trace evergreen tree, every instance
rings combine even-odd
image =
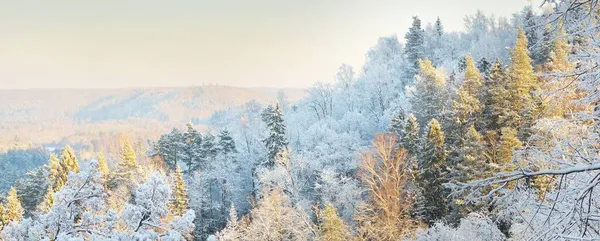
[[[487,177],[488,167],[484,153],[485,149],[485,144],[482,135],[471,125],[463,136],[462,145],[459,151],[459,160],[457,167],[459,171],[458,180],[464,182],[481,178]]]
[[[477,68],[481,73],[485,75],[489,74],[490,69],[492,64],[484,57],[482,57],[477,63]]]
[[[568,42],[564,28],[560,28],[556,38],[549,54],[550,61],[548,64],[550,70],[556,72],[563,72],[571,69],[572,67],[568,59],[568,56],[570,52],[571,47],[569,46]]]
[[[190,175],[194,171],[198,170],[201,166],[202,160],[200,155],[202,143],[202,137],[198,131],[196,131],[191,122],[187,124],[187,131],[183,135],[185,147],[184,149],[186,160],[187,170],[187,174]]]
[[[517,131],[512,128],[506,127],[501,129],[501,135],[499,151],[499,159],[500,163],[497,163],[506,171],[512,171],[516,167],[512,163],[512,158],[514,151],[518,149],[522,146],[522,142],[517,138]]]
[[[444,34],[444,31],[442,23],[439,17],[440,16],[438,16],[435,23],[435,29],[438,39]]]
[[[54,192],[52,188],[50,187],[48,187],[46,194],[44,197],[43,201],[40,204],[38,208],[38,210],[44,213],[47,213],[51,208],[54,203]]]
[[[390,132],[395,134],[397,136],[398,140],[402,140],[404,137],[404,130],[406,123],[404,112],[401,109],[392,119],[390,123]]]
[[[226,129],[224,129],[219,133],[218,138],[219,138],[218,145],[218,150],[222,153],[226,155],[237,152],[234,140]]]
[[[137,171],[137,166],[136,155],[130,141],[125,139],[122,144],[120,156],[120,161],[118,165],[118,170],[116,174],[116,180],[121,181],[128,182],[133,180]]]
[[[542,38],[538,44],[539,45],[538,49],[537,54],[536,64],[543,65],[547,63],[550,59],[551,54],[554,44],[553,37],[553,33],[550,26],[549,25],[544,28],[544,32],[542,36]]]
[[[206,133],[204,136],[200,152],[201,153],[200,155],[204,163],[208,163],[213,161],[217,155],[218,151],[218,150],[215,143],[216,141],[214,136],[210,133]]]
[[[80,170],[79,164],[77,159],[73,150],[70,146],[69,147],[68,145],[63,148],[60,161],[62,167],[64,171],[68,174],[69,172],[73,172],[78,173]]]
[[[99,152],[98,155],[98,171],[101,173],[103,178],[105,182],[109,180],[110,175],[110,171],[108,165],[104,156],[103,153]]]
[[[524,31],[527,41],[527,49],[531,52],[531,56],[533,60],[537,63],[542,63],[538,55],[539,44],[538,41],[538,29],[536,19],[531,6],[527,6],[524,10],[523,23],[523,27]]]
[[[7,215],[7,211],[5,206],[1,203],[0,204],[0,229],[1,231],[3,227],[9,223]]]
[[[434,118],[439,119],[445,119],[444,115],[447,114],[447,100],[448,96],[446,93],[446,80],[444,76],[435,69],[431,61],[427,59],[423,60],[419,60],[420,68],[412,94],[410,101],[412,104],[414,110],[419,110],[416,114],[420,125],[425,125],[429,120]]]
[[[405,36],[406,43],[405,48],[405,57],[410,66],[410,67],[407,73],[409,78],[413,76],[418,72],[419,68],[419,60],[424,59],[424,31],[421,26],[421,20],[417,16],[413,16],[413,21],[412,25],[409,29]]]
[[[24,210],[19,199],[18,198],[17,192],[15,188],[11,188],[9,192],[8,193],[6,207],[6,215],[7,219],[5,219],[9,222],[16,221],[14,222],[19,222],[23,219]]]
[[[501,62],[498,60],[492,67],[489,75],[485,80],[485,85],[483,97],[485,105],[483,112],[483,117],[479,124],[487,131],[499,131],[503,127],[508,127],[517,128],[521,120],[519,109],[515,109],[513,103],[513,92],[509,90],[510,86],[510,78],[502,66]]]
[[[408,152],[411,156],[415,156],[418,153],[419,149],[419,125],[415,116],[411,113],[408,117],[403,130],[404,135],[402,139],[402,145]]]
[[[445,216],[448,211],[448,208],[445,200],[448,193],[442,184],[446,182],[444,178],[446,171],[445,165],[447,154],[445,148],[445,138],[440,124],[436,119],[432,119],[427,126],[427,131],[422,139],[421,150],[419,154],[419,171],[417,179],[418,186],[421,191],[421,195],[417,202],[417,208],[415,214],[424,222],[431,225],[436,221]]]
[[[320,224],[319,240],[328,241],[344,241],[352,239],[350,230],[346,224],[338,215],[337,210],[334,206],[329,203],[326,203],[324,208],[320,212],[319,218]]]
[[[52,187],[49,182],[47,169],[42,167],[31,171],[27,173],[27,175],[16,182],[14,187],[19,195],[23,209],[25,210],[25,215],[28,216],[33,214],[37,207],[43,200],[44,196],[49,188],[51,189]]]
[[[265,162],[265,166],[270,167],[274,166],[277,155],[281,152],[287,149],[288,142],[286,140],[285,134],[286,128],[284,122],[282,113],[279,105],[275,105],[275,107],[269,106],[263,111],[261,115],[262,119],[266,124],[269,132],[267,137],[263,141],[268,151],[267,161]]]
[[[60,162],[56,154],[52,153],[50,156],[48,165],[49,173],[49,177],[50,184],[55,192],[61,189],[64,184],[65,184],[67,179],[67,175],[61,167]]]
[[[458,90],[457,98],[454,102],[454,116],[460,130],[458,131],[464,131],[470,125],[474,124],[480,117],[483,107],[479,100],[480,92],[482,85],[482,79],[481,75],[477,69],[474,61],[469,53],[465,58],[466,62],[465,74],[465,78],[461,86]]]
[[[180,167],[177,167],[174,175],[173,186],[172,191],[173,189],[173,198],[171,203],[170,208],[173,214],[177,216],[181,216],[185,214],[189,206],[188,193],[186,185],[183,179],[183,175]]]

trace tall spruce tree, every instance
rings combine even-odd
[[[53,153],[51,155],[50,153],[49,161],[47,166],[49,171],[48,176],[50,183],[50,184],[55,192],[60,190],[65,183],[66,183],[67,177],[67,173],[65,173],[63,168],[61,167],[60,162],[57,155]]]
[[[120,161],[118,165],[118,169],[115,177],[117,181],[126,182],[131,182],[135,177],[138,168],[137,164],[136,155],[130,141],[127,139],[123,140],[123,141],[120,153]]]
[[[407,77],[411,78],[418,72],[419,68],[419,63],[418,61],[424,58],[424,31],[421,25],[421,21],[417,16],[413,16],[413,21],[412,25],[409,29],[405,36],[406,43],[405,48],[404,54],[407,61],[410,66],[407,72]]]
[[[427,59],[418,61],[420,66],[419,73],[417,76],[415,85],[410,100],[415,110],[419,110],[416,114],[419,124],[423,126],[431,119],[444,119],[448,111],[446,80],[444,76],[436,70],[431,61]]]
[[[420,130],[418,122],[415,116],[411,113],[408,117],[406,123],[405,123],[403,132],[404,134],[401,140],[403,146],[408,152],[412,157],[416,156],[419,151],[419,130]]]
[[[482,136],[472,124],[470,127],[466,129],[461,142],[462,143],[461,147],[458,151],[458,159],[459,161],[456,166],[459,171],[458,180],[462,182],[474,180],[486,177],[488,172],[488,165],[485,156],[485,144]]]
[[[465,78],[457,93],[457,100],[454,101],[454,118],[458,125],[460,131],[465,132],[467,127],[475,123],[480,117],[483,106],[479,99],[482,85],[482,78],[481,73],[477,70],[475,63],[470,54],[465,57],[466,63],[465,74]]]
[[[43,200],[38,207],[38,210],[42,212],[43,213],[47,213],[51,208],[54,203],[54,192],[52,188],[50,187],[49,186]]]
[[[107,163],[106,159],[103,153],[100,152],[96,155],[98,155],[98,165],[97,167],[99,172],[101,173],[104,180],[104,182],[107,182],[109,180],[110,176],[110,170]]]
[[[421,149],[419,155],[419,171],[417,179],[417,183],[422,195],[417,199],[415,215],[424,222],[431,225],[447,214],[448,210],[446,199],[448,192],[443,185],[446,181],[444,177],[446,173],[446,161],[447,153],[445,147],[445,138],[440,124],[436,119],[432,119],[427,126],[427,131],[422,138],[421,145]]]
[[[78,173],[80,170],[79,164],[73,149],[69,146],[68,145],[63,148],[62,153],[60,159],[60,163],[64,171],[68,174],[69,172],[73,172]]]
[[[402,140],[404,136],[404,129],[406,124],[406,120],[404,112],[401,109],[392,119],[390,123],[390,132],[395,134],[399,140]],[[397,142],[402,145],[401,141]]]
[[[285,135],[286,128],[284,122],[282,113],[279,105],[275,105],[275,107],[269,106],[262,112],[261,116],[263,121],[266,123],[268,131],[268,135],[263,141],[268,151],[267,156],[267,160],[264,164],[265,166],[270,167],[274,166],[277,155],[281,152],[287,149],[288,142],[287,141]]]
[[[184,144],[185,145],[183,149],[186,158],[185,163],[187,167],[186,174],[190,175],[193,172],[197,170],[201,167],[202,160],[200,154],[201,147],[202,143],[202,137],[198,131],[194,127],[192,123],[188,123],[186,126],[188,130],[183,134]]]
[[[177,216],[181,216],[185,214],[189,206],[188,193],[186,185],[183,179],[183,174],[180,167],[177,167],[173,177],[173,196],[172,201],[170,207],[172,213]]]
[[[218,145],[218,149],[222,154],[226,155],[237,152],[235,142],[231,136],[228,130],[224,129],[219,133],[218,138],[219,138]]]
[[[23,219],[24,210],[19,199],[18,200],[18,195],[16,190],[15,188],[11,188],[8,193],[6,207],[6,213],[7,221],[10,222],[12,221],[19,222]]]
[[[200,152],[201,153],[200,155],[204,163],[209,163],[213,161],[216,157],[218,153],[218,150],[216,144],[215,136],[208,132],[203,135],[203,139]]]

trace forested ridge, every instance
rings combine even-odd
[[[307,96],[294,103],[281,94],[275,104],[265,105],[256,101],[214,114],[208,122],[209,128],[201,131],[192,123],[174,128],[142,148],[125,137],[119,140],[118,156],[95,154],[93,158],[81,158],[68,146],[49,154],[45,166],[35,169],[9,190],[0,207],[0,238],[7,240],[325,240],[600,240],[597,185],[600,181],[598,106],[598,34],[600,11],[597,0],[545,1],[543,7],[527,7],[509,18],[489,16],[481,12],[465,17],[465,32],[444,31],[443,18],[426,25],[415,15],[401,43],[396,35],[381,38],[366,54],[365,64],[359,70],[344,64],[338,70],[335,83],[318,83],[307,90]]]

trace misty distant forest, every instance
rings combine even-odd
[[[334,83],[317,83],[305,90],[251,90],[209,86],[185,89],[88,92],[84,95],[71,94],[80,104],[52,102],[55,109],[34,107],[39,104],[0,96],[0,131],[0,198],[0,240],[14,241],[221,240],[269,241],[290,240],[350,241],[393,240],[437,241],[564,240],[600,240],[600,64],[600,8],[598,0],[545,1],[544,6],[528,6],[508,17],[497,17],[480,11],[465,17],[465,32],[445,32],[443,19],[424,24],[417,15],[412,18],[412,26],[400,34],[380,37],[376,45],[366,51],[364,66],[340,65]],[[48,102],[67,92],[57,92],[46,97]]]

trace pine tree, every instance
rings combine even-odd
[[[417,179],[417,183],[422,195],[415,205],[417,205],[416,214],[422,221],[428,224],[432,224],[444,216],[449,211],[445,200],[448,193],[443,186],[446,169],[445,165],[447,154],[445,148],[445,137],[440,124],[436,119],[432,119],[427,126],[427,131],[422,139],[421,150],[419,154],[419,171]]]
[[[207,133],[203,135],[202,147],[201,145],[200,155],[204,163],[208,163],[213,161],[217,155],[218,151],[218,150],[215,143],[216,141],[214,136],[211,133]]]
[[[276,104],[275,107],[269,106],[263,111],[261,115],[262,119],[266,124],[269,132],[267,137],[263,141],[268,151],[267,161],[265,162],[265,166],[270,167],[274,166],[277,155],[281,152],[287,149],[288,142],[286,140],[285,133],[286,129],[280,107]]]
[[[519,109],[514,108],[513,101],[513,91],[510,91],[510,78],[502,66],[501,62],[498,60],[492,67],[489,75],[485,80],[485,85],[483,97],[483,101],[485,105],[483,112],[483,117],[479,125],[480,126],[487,131],[500,131],[501,128],[506,127],[517,128],[521,122],[521,117],[519,113]]]
[[[70,146],[69,147],[68,145],[63,148],[60,161],[62,167],[68,175],[69,172],[73,172],[78,173],[80,170],[79,164],[77,159],[73,150]]]
[[[0,204],[0,229],[1,231],[3,227],[9,223],[7,215],[7,211],[5,206],[1,203]]]
[[[459,131],[464,131],[470,125],[474,124],[480,117],[483,107],[479,100],[480,92],[482,85],[482,79],[481,75],[477,69],[474,61],[469,53],[465,58],[466,62],[465,74],[465,78],[461,86],[458,90],[457,98],[454,102],[454,113],[455,119],[460,129]]]
[[[490,69],[492,64],[484,57],[482,57],[477,63],[477,68],[481,73],[485,75],[489,74]]]
[[[202,136],[195,129],[192,123],[187,123],[186,128],[187,126],[187,131],[183,134],[184,144],[185,146],[183,151],[187,154],[185,156],[187,161],[185,161],[187,168],[186,174],[190,175],[194,171],[198,170],[201,166],[202,161],[200,155],[200,151],[202,143]]]
[[[404,112],[401,109],[392,119],[390,123],[390,132],[395,134],[397,136],[398,140],[402,140],[404,136],[404,130],[406,123]]]
[[[405,36],[406,43],[405,48],[405,57],[407,61],[410,65],[410,67],[407,73],[408,77],[411,78],[418,72],[419,68],[419,60],[422,60],[424,57],[424,31],[421,26],[421,20],[417,16],[413,16],[413,21],[412,25],[409,29]]]
[[[506,127],[501,129],[501,134],[499,152],[499,159],[500,163],[497,164],[506,171],[510,171],[514,170],[514,164],[512,164],[512,159],[514,151],[518,149],[522,146],[522,142],[517,138],[517,131],[512,128]]]
[[[447,107],[446,80],[444,76],[435,69],[431,61],[427,59],[423,60],[419,60],[420,69],[416,81],[410,100],[415,110],[419,110],[416,114],[420,125],[425,125],[431,118],[443,119],[447,111]]]
[[[98,171],[101,173],[103,178],[105,182],[109,180],[110,175],[110,171],[108,165],[104,156],[103,153],[99,152],[98,155]]]
[[[523,23],[523,27],[524,31],[527,41],[527,49],[531,52],[531,56],[537,64],[542,64],[543,62],[539,56],[538,37],[537,31],[539,28],[535,25],[537,25],[534,13],[532,8],[533,7],[529,6],[524,9]]]
[[[547,25],[544,29],[544,34],[543,32],[542,38],[538,44],[539,45],[537,53],[537,57],[536,64],[544,65],[545,64],[549,61],[551,56],[551,52],[553,48],[554,42],[552,38],[553,38],[553,33],[550,25]]]
[[[53,190],[55,191],[59,191],[66,182],[67,178],[67,174],[64,171],[60,164],[60,162],[56,154],[52,153],[50,156],[48,165],[50,186],[52,186]]]
[[[408,117],[403,130],[404,135],[401,141],[402,141],[402,145],[408,152],[411,156],[415,156],[418,153],[419,149],[419,125],[415,116],[411,113]]]
[[[8,193],[6,207],[7,217],[6,221],[10,222],[12,221],[19,222],[23,219],[24,210],[18,198],[17,192],[15,188],[11,188],[9,192]]]
[[[326,241],[342,241],[351,240],[352,238],[349,228],[346,224],[338,215],[337,210],[334,206],[329,203],[326,203],[324,209],[321,210],[319,214],[320,224],[319,240]]]
[[[226,155],[237,152],[234,140],[226,129],[224,129],[219,133],[218,138],[219,138],[218,145],[218,150],[222,153]]]
[[[444,33],[444,31],[442,23],[439,17],[440,16],[438,16],[435,23],[435,30],[438,38],[442,36]]]
[[[183,179],[183,174],[180,167],[177,167],[174,174],[173,187],[173,198],[171,203],[170,208],[173,214],[177,216],[181,216],[186,213],[189,206],[188,193],[186,185]]]
[[[561,72],[566,71],[571,69],[572,67],[568,59],[568,56],[570,52],[571,47],[569,46],[568,42],[564,28],[560,28],[558,32],[557,37],[553,45],[549,54],[550,61],[548,64],[550,70],[556,72]]]
[[[52,186],[49,182],[47,168],[41,167],[27,173],[26,176],[17,181],[14,186],[18,193],[20,198],[22,207],[25,211],[25,215],[29,216],[33,214],[40,203],[42,202],[47,191],[47,189],[52,188]]]
[[[47,213],[51,208],[54,203],[54,192],[52,188],[48,187],[48,189],[45,196],[43,200],[40,204],[38,208],[38,210],[44,213]]]
[[[459,161],[456,167],[460,170],[459,181],[464,182],[486,177],[488,170],[488,165],[484,154],[485,148],[485,144],[482,135],[477,131],[473,125],[471,125],[463,136],[462,145],[459,151]]]
[[[540,84],[534,73],[532,65],[532,61],[530,57],[527,48],[528,43],[524,31],[519,27],[516,45],[511,54],[511,64],[509,68],[511,84],[509,86],[508,90],[510,91],[511,107],[515,110],[520,110],[521,121],[520,126],[517,127],[521,137],[525,138],[529,135],[530,129],[534,121],[540,117],[541,110],[543,106],[541,99],[536,92],[540,89]]]
[[[130,141],[125,139],[122,144],[120,156],[120,161],[118,165],[118,169],[115,178],[119,181],[127,182],[131,182],[135,176],[138,167],[137,166],[136,155]]]

